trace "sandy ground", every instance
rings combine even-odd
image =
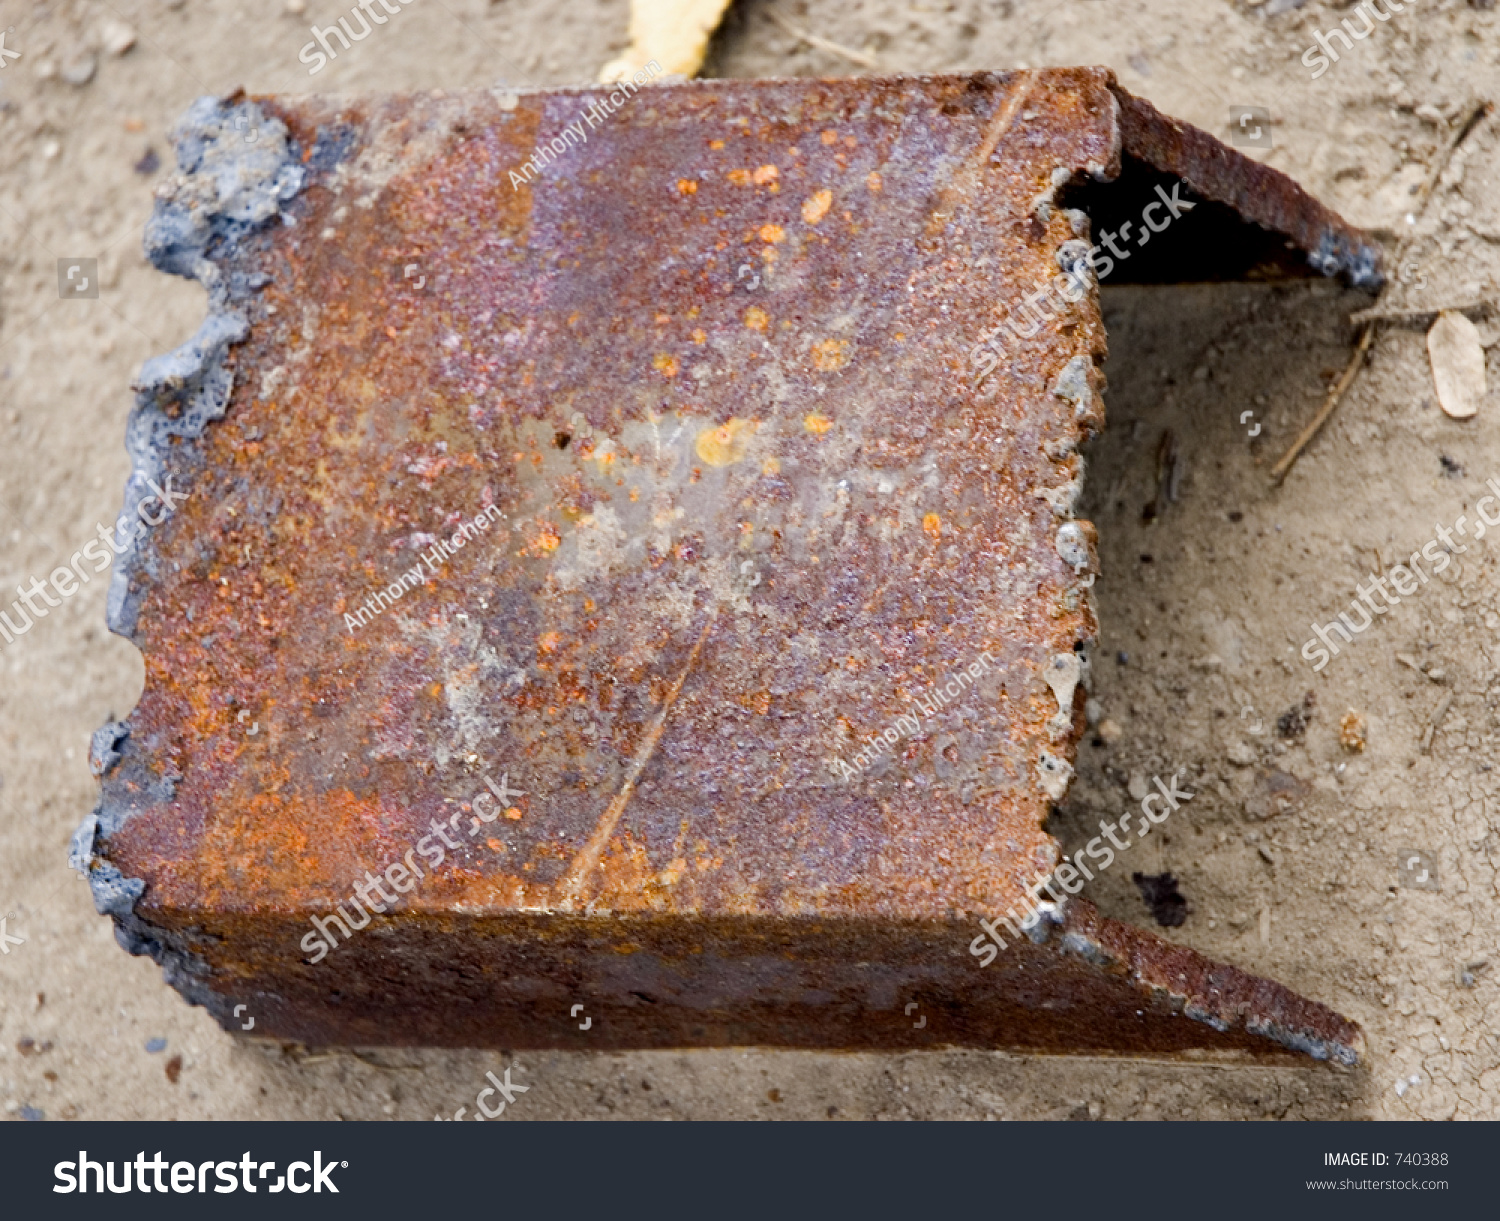
[[[65,862],[67,838],[96,798],[86,749],[91,730],[134,705],[143,677],[135,649],[104,631],[104,584],[93,582],[0,655],[0,913],[10,939],[0,960],[0,1093],[7,1118],[427,1118],[471,1104],[488,1067],[507,1062],[529,1087],[507,1117],[1493,1118],[1500,1114],[1500,775],[1493,769],[1500,718],[1500,594],[1493,549],[1477,542],[1317,674],[1298,652],[1310,629],[1348,606],[1356,582],[1453,526],[1500,473],[1500,397],[1462,424],[1438,410],[1421,329],[1385,329],[1349,399],[1279,491],[1266,474],[1349,358],[1348,312],[1366,301],[1330,285],[1108,290],[1110,431],[1093,445],[1086,510],[1103,536],[1096,700],[1107,725],[1083,745],[1077,785],[1051,825],[1069,851],[1148,777],[1187,767],[1198,794],[1129,866],[1178,878],[1188,916],[1163,935],[1281,981],[1360,1020],[1370,1039],[1369,1071],[1203,1067],[962,1052],[855,1056],[747,1051],[610,1055],[313,1051],[236,1042],[165,986],[151,962],[125,956]],[[191,334],[204,309],[199,288],[148,269],[139,249],[153,184],[171,167],[165,132],[198,94],[309,89],[297,48],[350,5],[311,0],[299,16],[272,0],[1,1],[0,114],[0,589],[45,574],[118,512],[127,465],[122,442],[132,373]],[[1232,107],[1269,107],[1275,147],[1257,151],[1359,224],[1416,235],[1406,279],[1391,299],[1421,305],[1500,296],[1500,117],[1464,143],[1415,224],[1405,216],[1454,115],[1469,97],[1500,98],[1500,15],[1482,0],[1428,0],[1394,15],[1315,81],[1301,54],[1350,9],[1202,0],[777,0],[786,20],[897,73],[1101,62],[1165,111],[1227,137]],[[579,82],[624,47],[627,12],[622,0],[424,0],[337,59],[312,84],[337,91]],[[834,75],[863,70],[850,58],[796,39],[757,1],[738,4],[713,44],[705,75]],[[1123,868],[1086,891],[1109,915],[1149,925],[1153,917]],[[1179,497],[1145,522],[1165,429],[1178,446]],[[57,259],[97,258],[98,298],[59,300]],[[1339,746],[1339,720],[1352,708],[1367,725],[1362,754]],[[1304,732],[1277,721],[1312,691],[1316,702]],[[1431,886],[1400,864],[1419,851]],[[115,55],[120,23],[134,31],[134,47]]]

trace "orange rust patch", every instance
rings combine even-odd
[[[756,169],[751,177],[755,185],[764,185],[775,180],[779,177],[778,167],[773,164],[765,164]]]
[[[848,362],[848,341],[829,339],[814,344],[811,350],[815,367],[821,372],[832,372],[844,367]]]
[[[727,172],[727,176],[730,182],[736,185],[749,185],[751,182],[751,173],[748,169],[739,168]]]
[[[681,178],[677,180],[676,187],[679,193],[685,196],[695,194],[698,188],[698,183],[692,179]]]
[[[817,412],[811,412],[804,417],[804,427],[807,431],[816,435],[821,435],[829,431],[833,425],[832,420]]]
[[[676,376],[679,371],[679,363],[676,357],[669,354],[659,353],[653,359],[653,368],[670,378]]]
[[[821,221],[829,210],[832,200],[831,190],[824,189],[815,193],[803,202],[801,213],[804,221],[811,225],[816,225]]]
[[[730,465],[741,460],[746,456],[751,438],[758,425],[757,421],[735,417],[715,428],[704,430],[696,439],[695,450],[701,460],[711,466],[720,467]]]
[[[744,317],[745,325],[755,330],[762,331],[766,330],[769,318],[765,310],[758,306],[751,306],[745,312]]]
[[[769,691],[763,690],[735,696],[737,704],[763,716],[768,713],[771,705],[771,696]]]
[[[773,224],[766,224],[759,229],[759,236],[762,241],[769,243],[779,243],[784,240],[785,234],[781,226]]]
[[[926,533],[935,539],[940,537],[942,528],[939,514],[928,512],[923,519],[923,528]]]

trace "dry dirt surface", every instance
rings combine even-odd
[[[1352,1072],[1025,1058],[975,1052],[851,1055],[740,1051],[606,1055],[323,1051],[235,1041],[166,986],[153,963],[125,956],[65,860],[69,836],[96,799],[86,750],[92,730],[134,706],[144,674],[134,647],[105,632],[105,584],[94,580],[0,654],[0,1097],[7,1118],[407,1118],[454,1114],[501,1064],[528,1087],[506,1118],[1493,1118],[1500,1114],[1500,770],[1500,585],[1490,538],[1473,538],[1476,503],[1500,472],[1500,397],[1461,422],[1439,410],[1422,325],[1385,325],[1340,410],[1278,489],[1267,475],[1351,355],[1350,313],[1369,298],[1313,283],[1107,289],[1109,431],[1092,444],[1086,506],[1102,537],[1095,703],[1075,786],[1051,826],[1069,852],[1153,776],[1185,768],[1196,796],[1124,866],[1084,892],[1112,916],[1157,928],[1166,937],[1278,980],[1359,1020],[1369,1034],[1369,1069]],[[127,467],[122,435],[135,371],[191,334],[205,310],[200,289],[147,267],[140,246],[154,187],[173,171],[168,128],[199,94],[556,85],[587,80],[627,42],[623,0],[420,0],[309,79],[297,56],[309,29],[348,12],[346,0],[0,0],[0,590],[46,575],[118,513]],[[1500,99],[1500,14],[1489,0],[1424,0],[1394,11],[1314,79],[1303,53],[1355,8],[1293,0],[748,0],[735,6],[712,45],[704,75],[738,77],[943,72],[1045,65],[1109,64],[1129,90],[1225,139],[1245,107],[1269,110],[1271,147],[1249,147],[1355,222],[1411,241],[1387,304],[1417,307],[1500,299],[1500,115],[1491,114],[1463,141],[1420,210],[1416,193],[1473,98]],[[1317,673],[1301,653],[1312,628],[1347,609],[1357,585],[1457,526],[1446,569],[1385,613]],[[1500,384],[1497,316],[1477,315],[1492,387]],[[1130,873],[1173,875],[1149,908]]]

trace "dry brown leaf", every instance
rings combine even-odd
[[[1462,419],[1474,416],[1487,390],[1484,351],[1477,328],[1462,314],[1450,310],[1440,314],[1427,334],[1427,345],[1439,402],[1442,408],[1450,417]]]
[[[605,83],[626,79],[652,61],[659,63],[663,74],[692,77],[701,67],[709,41],[729,6],[730,0],[632,0],[629,29],[631,44],[621,56],[611,61],[601,70],[600,80]]]

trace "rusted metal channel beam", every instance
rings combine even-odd
[[[191,496],[119,562],[109,624],[144,653],[146,689],[131,717],[96,736],[103,795],[73,847],[127,948],[163,962],[170,982],[233,1029],[243,1004],[259,1033],[319,1043],[624,1047],[750,1044],[853,1048],[954,1044],[1061,1052],[1360,1057],[1360,1030],[1330,1010],[1069,902],[984,968],[970,951],[977,920],[1013,910],[1058,862],[1042,821],[1071,776],[1094,620],[1092,526],[1074,519],[1082,437],[1102,424],[1103,327],[1086,263],[1087,219],[1066,200],[1152,156],[1195,193],[1274,221],[1324,269],[1378,275],[1370,244],[1288,182],[1133,101],[1100,69],[935,78],[692,83],[639,90],[200,101],[181,126],[179,164],[146,235],[153,262],[208,287],[212,312],[194,341],[143,369],[128,442],[136,468],[125,511],[168,474]],[[976,382],[973,345],[1062,268],[1083,285]],[[1273,209],[1233,197],[1252,178]]]

